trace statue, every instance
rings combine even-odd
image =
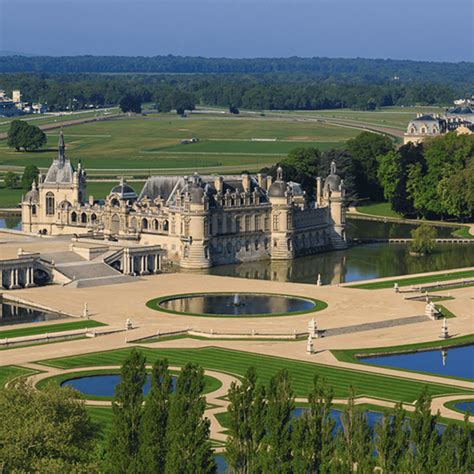
[[[86,319],[89,319],[90,315],[89,316],[88,303],[86,302],[84,302],[83,314],[82,317]]]
[[[317,331],[317,327],[316,322],[314,318],[313,318],[309,321],[308,326],[308,331],[309,335],[311,338],[315,338],[318,337]]]
[[[425,315],[432,320],[436,320],[439,319],[440,313],[436,308],[433,302],[428,302],[426,306],[425,307]]]
[[[446,317],[445,319],[444,317],[443,322],[441,336],[439,336],[443,339],[448,339],[449,337],[447,321]]]
[[[126,321],[125,328],[126,330],[130,330],[133,329],[133,325],[131,320],[129,317]]]
[[[317,283],[316,282],[317,286],[322,286],[321,274],[318,274]]]
[[[400,291],[398,283],[394,283],[394,291],[395,293],[399,293]]]
[[[314,347],[312,338],[310,334],[309,333],[307,343],[307,347],[306,352],[309,354],[314,354]]]

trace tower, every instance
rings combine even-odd
[[[328,218],[331,224],[330,237],[331,246],[335,249],[342,249],[347,247],[346,235],[345,233],[346,219],[345,200],[346,202],[345,193],[344,182],[337,173],[336,164],[333,160],[331,164],[330,173],[324,182],[321,202],[327,205],[328,209]]]
[[[277,170],[277,178],[270,186],[268,192],[268,197],[271,204],[271,220],[270,224],[271,232],[271,258],[277,260],[291,259],[294,257],[293,236],[293,210],[292,206],[291,193],[286,182],[283,178],[283,169],[279,166]]]

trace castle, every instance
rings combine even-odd
[[[99,201],[86,196],[86,173],[79,163],[76,170],[66,156],[64,138],[62,131],[59,140],[58,153],[45,176],[41,176],[22,200],[22,227],[25,232],[53,235],[66,234],[112,242],[116,245],[161,248],[167,259],[184,268],[199,269],[218,265],[267,259],[284,260],[332,249],[341,249],[347,247],[345,231],[345,196],[344,181],[337,175],[335,163],[331,164],[331,172],[324,181],[316,177],[315,202],[309,202],[299,183],[284,181],[282,169],[278,168],[276,180],[262,174],[254,176],[247,174],[227,176],[154,176],[148,178],[139,194],[124,180],[112,188],[105,200]]]

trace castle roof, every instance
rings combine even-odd
[[[62,130],[61,130],[58,143],[58,156],[53,161],[53,162],[49,168],[44,181],[45,183],[64,184],[69,184],[73,182],[74,169],[69,159],[65,155],[65,149],[64,136]]]

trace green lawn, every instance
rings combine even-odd
[[[0,331],[0,338],[10,338],[21,337],[40,334],[50,333],[73,330],[106,326],[106,324],[93,320],[81,320],[77,321],[64,323],[44,325],[40,325],[15,329]]]
[[[335,397],[347,397],[351,384],[354,388],[357,396],[363,395],[380,398],[408,402],[413,402],[426,384],[431,395],[469,393],[466,389],[438,384],[425,383],[402,378],[379,375],[371,373],[339,368],[275,357],[260,355],[246,352],[210,347],[195,349],[155,349],[140,347],[149,364],[160,358],[167,358],[171,365],[183,366],[188,362],[197,363],[207,369],[221,371],[242,376],[251,365],[257,368],[259,378],[264,383],[268,383],[271,377],[279,370],[285,368],[290,372],[293,388],[296,396],[305,397],[312,386],[313,378],[318,375],[334,388]],[[132,349],[123,349],[42,361],[43,364],[61,368],[69,368],[92,367],[102,365],[120,365]]]
[[[403,287],[413,285],[441,282],[466,278],[474,278],[474,270],[464,270],[466,271],[450,272],[442,274],[420,276],[408,278],[401,277],[396,279],[377,282],[351,285],[348,285],[347,288],[353,288],[374,290],[377,289],[393,288],[394,284],[398,283],[399,287]],[[445,290],[449,292],[449,289]]]
[[[0,367],[0,390],[8,382],[13,379],[18,377],[30,375],[36,373],[34,370],[16,366],[11,365],[9,366],[4,366]]]
[[[386,202],[381,202],[377,203],[373,203],[357,206],[357,210],[362,213],[377,216],[396,218],[402,218],[402,216],[391,209],[390,203]]]
[[[298,146],[317,146],[323,148],[339,145],[358,134],[357,130],[324,124],[304,123],[292,119],[279,121],[269,118],[253,119],[242,117],[238,118],[203,116],[178,117],[174,114],[160,114],[152,116],[128,118],[70,126],[65,129],[67,155],[76,163],[80,158],[86,170],[125,169],[147,170],[160,169],[210,168],[214,170],[224,166],[228,172],[233,166],[237,170],[254,170],[276,162],[291,149]],[[56,153],[58,131],[50,131],[46,147],[38,152],[21,153],[8,149],[5,142],[0,142],[0,166],[24,166],[31,163],[43,168],[48,167]],[[198,137],[202,142],[191,145],[180,145],[181,140]],[[263,139],[278,140],[259,142],[251,139]]]

